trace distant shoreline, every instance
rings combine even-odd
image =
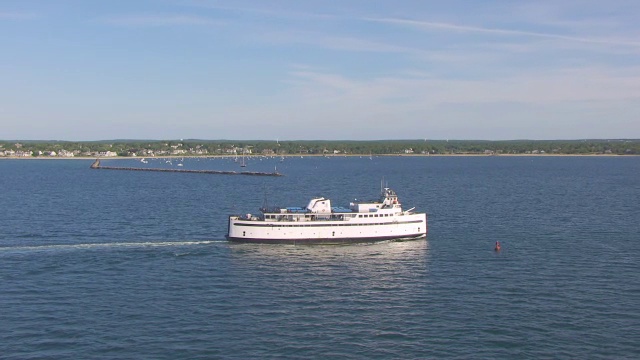
[[[331,158],[342,157],[430,157],[631,157],[640,156],[637,154],[540,154],[379,154],[375,155],[363,154],[332,154],[328,155],[314,154],[288,154],[286,155],[245,155],[245,157],[250,158],[270,157],[274,158],[279,157],[327,157]],[[147,159],[156,159],[197,158],[224,158],[237,157],[234,155],[212,155],[190,156],[169,155],[165,156],[127,156],[105,157],[89,157],[85,156],[65,157],[57,157],[37,156],[39,157],[0,156],[0,160],[6,159],[7,160],[97,160],[95,159],[106,160]]]

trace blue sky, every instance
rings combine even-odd
[[[0,5],[0,139],[98,140],[103,139],[353,139],[537,139],[640,138],[640,0],[477,1],[379,0],[316,1],[108,0],[1,0]]]

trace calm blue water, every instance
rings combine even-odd
[[[275,166],[287,176],[280,178],[89,170],[90,160],[0,160],[0,359],[61,358],[175,359],[324,358],[367,359],[414,358],[639,358],[640,346],[640,157],[405,157],[354,158],[250,159],[246,170],[272,171]],[[322,194],[343,205],[356,198],[376,198],[383,175],[406,206],[430,213],[428,240],[343,246],[306,246],[229,244],[225,240],[227,214],[256,211],[266,196],[271,205],[305,205],[310,197]],[[242,169],[230,159],[184,159],[184,169]],[[120,166],[176,167],[163,161],[110,160],[102,164]],[[502,242],[502,252],[493,252],[494,241]]]

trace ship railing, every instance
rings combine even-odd
[[[279,214],[304,214],[311,213],[311,211],[305,208],[297,207],[290,207],[286,208],[276,207],[263,207],[259,209],[262,213]]]

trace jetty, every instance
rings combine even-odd
[[[102,166],[99,159],[96,159],[94,163],[90,167],[91,169],[108,170],[116,170],[139,171],[167,172],[178,173],[191,173],[206,174],[229,175],[237,175],[260,176],[273,176],[275,177],[284,176],[276,171],[272,172],[266,172],[244,171],[239,172],[233,171],[211,170],[200,170],[178,169],[149,168],[122,167]]]

